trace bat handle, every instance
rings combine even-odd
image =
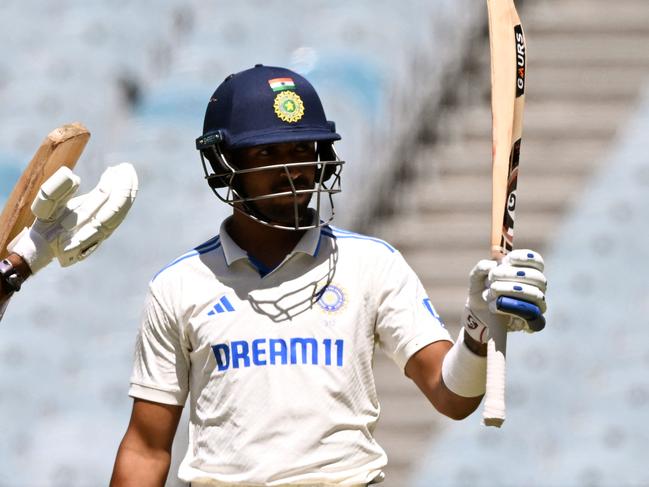
[[[498,322],[494,322],[489,325],[490,338],[487,345],[487,376],[485,400],[483,415],[483,422],[485,426],[501,427],[505,419],[506,351],[507,331],[505,326]],[[545,326],[545,320],[539,307],[532,303],[506,296],[500,296],[497,300],[497,309],[517,315],[526,320],[533,331],[541,331]]]
[[[506,368],[505,360],[506,352],[507,331],[505,327],[497,321],[489,325],[489,332],[490,336],[487,346],[487,370],[485,399],[483,413],[483,425],[488,426],[501,427],[505,419],[505,390]]]

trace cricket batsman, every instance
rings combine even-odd
[[[545,313],[543,258],[532,250],[513,251],[500,262],[481,260],[471,271],[462,331],[454,344],[418,278],[395,248],[381,240],[334,227],[332,196],[339,192],[343,163],[333,146],[341,137],[327,120],[320,99],[311,84],[299,74],[283,68],[259,65],[227,77],[210,98],[205,115],[203,133],[196,141],[208,184],[220,200],[232,207],[232,215],[222,222],[217,235],[170,262],[151,279],[137,342],[129,393],[134,400],[130,421],[116,457],[110,486],[163,487],[170,467],[171,447],[184,404],[189,406],[189,445],[177,475],[194,486],[364,486],[381,482],[388,457],[373,436],[380,411],[372,368],[375,347],[381,348],[421,390],[439,412],[454,419],[464,419],[477,408],[485,391],[486,343],[493,323],[513,331],[529,329],[524,318],[496,310],[499,295],[533,303]]]
[[[12,295],[19,290],[28,277],[38,272],[56,258],[62,267],[70,266],[84,259],[97,249],[102,242],[107,239],[125,218],[135,199],[138,188],[138,180],[134,167],[128,163],[122,163],[105,169],[97,186],[91,192],[73,198],[80,185],[80,178],[64,165],[58,169],[41,187],[32,205],[32,211],[37,218],[31,228],[26,228],[8,245],[9,255],[0,262],[0,320]]]

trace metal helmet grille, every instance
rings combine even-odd
[[[257,222],[270,227],[287,230],[306,230],[328,224],[333,220],[334,214],[333,195],[341,191],[341,172],[344,163],[331,146],[334,159],[276,164],[250,169],[238,169],[230,164],[217,143],[209,148],[200,151],[202,164],[206,179],[214,194],[222,201],[233,207],[237,211]],[[263,177],[271,171],[285,171],[290,190],[251,196],[246,195],[237,188],[237,178],[242,175],[256,175]],[[293,196],[293,225],[273,221],[258,210],[255,203],[259,201],[288,196]],[[295,167],[314,167],[316,176],[313,186],[309,188],[297,188],[289,172]],[[298,196],[311,195],[309,206],[310,212],[301,211]],[[206,157],[205,151],[211,151],[211,158]]]

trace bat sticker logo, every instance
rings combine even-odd
[[[513,229],[515,220],[516,198],[517,180],[521,141],[519,138],[513,145],[510,157],[509,173],[507,191],[507,207],[504,214],[501,244],[507,251],[513,250]]]
[[[514,190],[513,192],[509,194],[507,205],[507,209],[512,215],[512,219],[514,219],[513,216],[515,211],[516,203],[516,193]]]
[[[525,90],[525,79],[526,63],[525,40],[521,24],[514,26],[516,47],[516,97],[519,97],[523,95]]]

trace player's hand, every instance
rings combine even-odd
[[[69,266],[87,257],[116,229],[126,216],[136,196],[138,185],[137,175],[133,166],[126,162],[106,169],[96,187],[86,194],[72,198],[78,189],[81,179],[66,167],[62,167],[43,183],[31,207],[36,219],[32,227],[24,229],[8,246],[8,250],[22,256],[34,274],[56,257],[62,267]]]
[[[462,321],[466,333],[479,343],[486,343],[489,337],[489,327],[494,323],[498,323],[510,332],[523,330],[529,332],[540,331],[545,325],[543,314],[546,310],[545,294],[547,280],[543,273],[544,263],[542,256],[537,252],[529,250],[514,250],[503,258],[500,264],[492,260],[481,260],[472,270],[470,274],[469,294],[465,306]]]

